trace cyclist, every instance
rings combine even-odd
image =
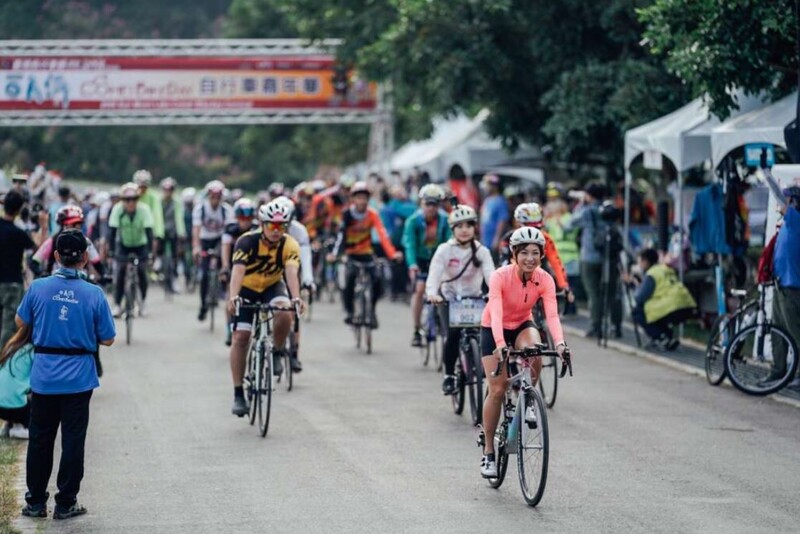
[[[541,342],[540,335],[533,322],[532,305],[542,298],[548,328],[556,345],[556,349],[562,356],[566,347],[557,309],[555,284],[552,277],[540,267],[544,251],[545,238],[537,228],[521,227],[514,232],[510,239],[511,252],[514,263],[500,268],[491,276],[489,284],[489,300],[482,317],[481,339],[482,361],[488,384],[488,394],[484,404],[483,415],[485,438],[484,453],[481,464],[481,475],[487,478],[497,477],[497,467],[494,448],[494,436],[499,419],[504,394],[508,385],[508,376],[504,365],[500,376],[493,377],[502,349],[509,347],[518,349],[531,346]],[[532,363],[533,372],[538,376],[542,364],[538,359]],[[536,416],[530,411],[525,414],[526,420]]]
[[[191,245],[193,230],[193,214],[195,202],[196,189],[192,187],[184,188],[181,194],[181,198],[183,205],[183,211],[184,227],[186,231],[186,238],[188,242],[188,247],[186,241],[182,243],[183,257],[184,276],[187,288],[190,287],[194,271],[192,262]]]
[[[431,259],[437,247],[448,240],[451,234],[447,221],[447,215],[441,208],[441,204],[445,197],[445,191],[439,186],[435,184],[429,184],[422,187],[419,192],[420,208],[405,221],[403,235],[403,245],[406,255],[406,261],[409,271],[409,278],[413,285],[413,292],[411,304],[414,329],[411,345],[417,347],[422,346],[422,334],[420,326],[425,288],[425,281]]]
[[[217,295],[207,296],[209,284],[208,271],[211,259],[214,254],[220,254],[222,235],[226,226],[235,222],[233,210],[230,206],[222,202],[222,198],[225,188],[223,183],[218,180],[213,180],[207,184],[205,189],[207,197],[204,201],[194,207],[192,218],[192,247],[194,264],[199,267],[201,273],[200,286],[200,310],[198,316],[199,321],[205,320],[208,309],[207,302],[208,298],[217,298]]]
[[[308,213],[303,221],[312,239],[324,239],[328,236],[335,234],[335,227],[341,219],[341,214],[347,201],[350,190],[356,182],[352,175],[344,174],[339,178],[339,184],[323,190],[315,194],[312,198]]]
[[[169,288],[173,292],[178,292],[175,283],[177,270],[179,243],[186,237],[186,232],[184,215],[182,202],[175,198],[174,194],[177,184],[175,180],[171,177],[166,177],[161,181],[162,197],[159,208],[162,212],[163,226],[163,238],[157,240],[158,244],[157,246],[159,255],[166,254],[167,244],[170,246],[172,259],[172,281],[173,287]]]
[[[139,259],[138,271],[140,284],[141,300],[139,311],[140,317],[145,315],[147,288],[147,266],[150,252],[153,246],[153,217],[149,208],[144,204],[138,204],[139,190],[136,184],[128,182],[120,188],[120,201],[112,208],[109,218],[109,225],[110,231],[109,244],[115,252],[115,286],[113,316],[121,317],[122,311],[121,304],[125,286],[125,280],[126,272],[125,265],[128,255],[135,254]]]
[[[220,278],[223,283],[229,282],[230,271],[232,263],[234,246],[237,240],[243,235],[254,230],[258,230],[258,225],[255,220],[255,206],[248,198],[240,198],[234,205],[234,213],[237,222],[226,225],[222,238],[222,249]],[[230,347],[232,331],[229,327],[226,332],[226,339],[225,344]],[[230,315],[228,318],[230,323]]]
[[[153,219],[153,233],[156,240],[151,246],[156,247],[157,241],[164,238],[164,222],[160,197],[149,188],[152,181],[152,174],[148,171],[143,169],[136,171],[133,175],[133,182],[139,187],[139,203],[147,205],[151,212]],[[153,257],[157,257],[157,252],[154,247],[153,252]]]
[[[333,251],[328,256],[329,263],[333,263],[343,253],[347,255],[348,262],[346,276],[345,287],[341,295],[346,315],[345,324],[352,324],[357,271],[352,264],[356,262],[373,264],[369,271],[372,282],[372,305],[373,317],[370,318],[373,328],[377,328],[376,303],[380,296],[382,287],[380,273],[374,264],[375,254],[371,237],[373,230],[377,232],[382,247],[387,257],[396,260],[402,259],[402,254],[394,248],[377,211],[368,206],[371,194],[366,182],[356,182],[350,190],[351,204],[343,213],[341,226]]]
[[[55,258],[55,244],[59,235],[64,231],[70,229],[80,230],[84,222],[83,210],[79,206],[71,205],[65,205],[60,208],[56,215],[56,223],[60,229],[56,234],[45,240],[31,258],[29,265],[33,273],[37,276],[48,276],[62,267]],[[100,277],[105,276],[105,267],[101,261],[100,254],[87,236],[88,245],[87,250],[89,261],[86,266],[87,270],[90,264]]]
[[[521,227],[533,227],[540,231],[545,240],[543,261],[541,266],[553,276],[558,290],[563,290],[572,299],[567,275],[554,241],[547,232],[543,230],[544,220],[543,213],[540,205],[536,202],[520,203],[514,211],[514,218]],[[510,260],[510,251],[508,243],[513,232],[508,232],[501,241],[506,244],[504,248],[506,262]]]
[[[300,258],[299,244],[290,236],[286,235],[290,220],[290,215],[286,207],[273,201],[259,208],[260,229],[246,233],[237,240],[234,250],[228,306],[228,312],[234,316],[237,301],[264,302],[274,305],[285,305],[287,310],[274,312],[274,323],[273,374],[280,375],[283,370],[281,359],[286,339],[291,327],[293,315],[289,309],[290,295],[297,295],[292,301],[298,304],[302,314],[306,304],[299,298],[300,292],[298,275]],[[233,415],[242,416],[249,411],[244,398],[242,384],[254,310],[242,309],[234,319],[234,330],[230,354],[234,393]]]
[[[494,270],[494,264],[489,250],[476,239],[476,230],[479,214],[468,205],[457,205],[448,217],[448,223],[454,236],[436,250],[430,264],[430,268],[425,287],[428,300],[435,303],[440,303],[460,297],[474,297],[481,296],[483,283],[488,282]],[[445,372],[442,388],[444,395],[452,395],[456,388],[454,372],[459,353],[459,332],[454,329],[448,331],[445,343],[443,359]],[[447,327],[448,319],[444,315],[442,322]]]

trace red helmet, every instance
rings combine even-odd
[[[57,213],[56,220],[57,224],[61,226],[74,224],[83,222],[84,216],[82,209],[78,206],[74,205],[66,205],[59,209]]]

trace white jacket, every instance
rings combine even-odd
[[[438,247],[431,261],[426,284],[426,295],[431,296],[438,294],[441,286],[441,292],[445,299],[451,300],[458,296],[461,297],[482,296],[482,282],[488,281],[495,268],[490,252],[487,248],[476,241],[477,248],[476,257],[481,262],[481,267],[475,267],[471,260],[473,252],[471,245],[461,246],[455,238],[452,238]],[[465,262],[470,262],[470,265],[459,278],[448,283],[443,283],[459,275],[464,268]]]

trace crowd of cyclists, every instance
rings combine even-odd
[[[481,243],[478,211],[439,184],[428,183],[410,192],[400,183],[387,188],[380,178],[362,182],[346,174],[334,180],[304,182],[291,189],[276,182],[252,199],[214,179],[199,191],[188,186],[178,193],[179,184],[171,176],[161,179],[156,190],[152,174],[146,170],[135,171],[131,181],[110,192],[89,190],[80,195],[51,175],[48,187],[32,187],[47,171],[39,168],[31,175],[13,175],[13,189],[23,195],[27,206],[16,223],[32,234],[47,226],[50,235],[27,260],[30,276],[47,276],[57,268],[52,246],[60,231],[82,229],[90,245],[86,278],[110,287],[114,317],[121,317],[127,263],[137,258],[138,291],[137,314],[147,316],[148,289],[153,280],[162,280],[166,291],[176,293],[198,287],[198,321],[206,321],[210,306],[224,298],[229,327],[225,329],[225,344],[229,346],[234,398],[232,414],[243,417],[249,409],[242,387],[253,310],[236,304],[262,302],[285,310],[274,313],[272,371],[280,376],[287,335],[297,335],[295,309],[304,314],[308,296],[319,297],[325,287],[341,295],[345,324],[352,324],[357,264],[366,265],[372,282],[372,310],[366,326],[376,330],[379,324],[376,305],[388,286],[394,300],[409,294],[413,328],[411,346],[423,345],[422,311],[426,303],[441,304],[459,297],[483,297],[487,302],[481,318],[481,350],[488,391],[482,414],[487,436],[481,470],[484,477],[497,476],[492,436],[498,420],[508,375],[491,376],[504,348],[523,348],[543,342],[532,316],[532,306],[541,300],[555,350],[562,354],[566,348],[556,303],[557,289],[570,295],[566,264],[577,258],[560,258],[552,237],[544,229],[544,208],[535,202],[521,202],[514,211],[514,229],[501,219],[491,231],[491,242]],[[445,329],[442,393],[452,396],[456,387],[454,370],[459,352],[457,331]],[[287,359],[294,373],[304,370],[297,352]],[[212,284],[211,261],[218,262],[219,284]],[[497,177],[489,175],[483,183],[497,185]]]

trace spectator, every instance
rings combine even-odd
[[[577,230],[568,232],[563,229],[570,224],[572,217],[568,206],[563,197],[564,189],[560,184],[552,183],[548,185],[547,196],[545,227],[555,244],[566,272],[570,288],[576,293],[580,292],[580,296],[584,295],[583,289],[580,280],[579,248],[577,242]],[[565,313],[575,313],[574,303],[568,303]]]
[[[89,403],[93,389],[99,386],[93,355],[99,344],[109,346],[114,342],[115,327],[103,290],[85,280],[78,275],[88,261],[87,238],[79,230],[68,230],[61,233],[56,243],[56,259],[63,267],[52,276],[34,281],[18,308],[16,321],[20,328],[31,328],[35,355],[30,379],[32,392],[26,479],[28,489],[23,515],[33,517],[47,517],[47,488],[52,468],[54,443],[60,425],[62,438],[62,454],[57,480],[58,492],[55,497],[54,519],[64,519],[84,514],[88,510],[76,502],[84,469],[84,449],[89,417]]]
[[[402,242],[405,221],[418,209],[415,204],[409,200],[405,189],[400,184],[394,184],[389,188],[389,192],[384,200],[384,205],[380,211],[382,221],[395,248],[406,254]],[[400,262],[393,262],[391,266],[392,271],[391,292],[391,300],[396,300],[406,293],[406,289],[409,281],[406,266]]]
[[[633,318],[636,323],[642,326],[654,346],[666,350],[675,350],[680,342],[674,336],[674,325],[681,323],[695,315],[697,305],[687,288],[679,281],[676,273],[671,267],[659,263],[658,251],[648,248],[639,253],[639,266],[644,276],[635,296],[635,308],[633,312]]]
[[[800,222],[800,187],[794,186],[783,191],[789,205],[782,209],[783,217],[783,223],[776,238],[773,262],[773,272],[776,279],[776,287],[773,300],[773,320],[776,325],[784,328],[796,342],[800,343],[800,278]],[[788,347],[779,347],[774,351],[775,361],[772,373],[778,377],[784,376]],[[795,377],[789,386],[794,387],[800,386],[800,377]]]
[[[50,223],[49,228],[49,233],[52,235],[56,233],[60,228],[57,222],[57,214],[60,209],[71,202],[71,191],[69,187],[65,185],[63,185],[58,188],[58,200],[51,203],[49,207],[49,219]]]
[[[483,177],[482,183],[482,187],[486,193],[481,209],[481,232],[480,239],[492,252],[495,263],[498,263],[498,248],[502,237],[510,218],[510,212],[506,201],[500,193],[500,177],[494,174],[488,174]]]
[[[28,326],[19,329],[4,347],[0,356],[0,419],[6,420],[6,425],[0,431],[0,436],[7,436],[19,439],[29,439],[28,427],[30,419],[30,374],[33,361],[33,346],[31,342],[31,330]]]
[[[21,194],[12,190],[5,195],[4,202],[4,214],[0,222],[0,243],[2,243],[2,254],[0,254],[0,346],[4,346],[11,337],[16,329],[14,322],[14,312],[23,296],[23,256],[26,250],[35,250],[37,243],[43,241],[47,233],[47,221],[48,217],[46,212],[40,213],[40,228],[35,240],[13,223],[23,206],[24,200]]]

